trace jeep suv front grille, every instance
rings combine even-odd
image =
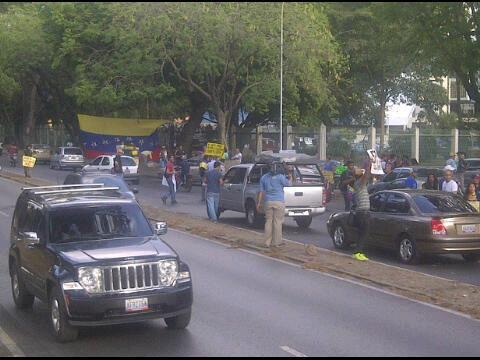
[[[103,269],[104,288],[106,293],[123,292],[134,290],[142,290],[161,287],[159,263],[149,263],[145,264],[136,264],[116,266],[107,267]]]

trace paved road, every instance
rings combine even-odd
[[[45,305],[36,301],[32,311],[22,312],[15,309],[10,295],[7,261],[0,261],[0,327],[26,356],[288,356],[304,354],[310,356],[472,356],[480,354],[480,322],[362,286],[317,273],[242,250],[232,248],[172,230],[164,239],[174,247],[190,266],[194,283],[194,304],[192,321],[187,331],[167,331],[161,320],[137,324],[83,330],[77,343],[56,344],[48,334],[47,310]],[[19,192],[19,184],[0,179],[0,245],[0,258],[6,260],[10,222],[14,203]]]
[[[407,266],[400,264],[397,260],[395,254],[382,251],[369,250],[368,254],[371,259],[389,264],[423,272],[428,274],[473,284],[480,285],[480,263],[466,263],[460,255],[428,256],[421,265]],[[326,228],[326,219],[331,211],[343,209],[343,199],[338,194],[337,199],[328,205],[329,211],[324,215],[314,218],[311,227],[307,229],[299,229],[293,220],[287,218],[284,227],[284,236],[288,239],[302,243],[310,243],[323,248],[336,251]],[[178,205],[171,207],[172,211],[182,212],[206,218],[206,212],[205,205],[200,202],[200,187],[193,187],[192,193],[177,193]],[[161,186],[161,178],[141,177],[140,191],[138,195],[139,199],[153,205],[162,207],[161,193],[167,189]],[[49,169],[48,165],[37,165],[32,172],[32,176],[56,182],[62,184],[69,171],[67,170],[60,171]],[[244,215],[234,212],[228,211],[223,213],[221,221],[237,227],[248,228],[245,222]],[[23,169],[19,167],[13,169],[8,167],[6,155],[0,158],[0,164],[5,170],[23,173]],[[254,231],[262,232],[261,228]],[[349,254],[348,250],[342,253]]]

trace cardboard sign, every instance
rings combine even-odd
[[[225,148],[223,144],[215,143],[208,143],[207,145],[207,149],[205,153],[205,155],[210,156],[214,156],[220,158],[222,158],[224,154],[225,150]]]
[[[381,159],[377,156],[376,150],[372,149],[368,149],[367,152],[371,161],[371,174],[376,175],[384,175],[384,171],[383,171],[381,163]]]
[[[22,159],[23,167],[33,168],[35,166],[36,158],[34,157],[27,156],[23,156]]]

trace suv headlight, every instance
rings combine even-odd
[[[164,261],[160,261],[159,266],[160,284],[164,286],[172,286],[174,285],[177,278],[178,270],[178,266],[176,261],[174,260],[162,260]]]
[[[78,268],[78,281],[87,292],[92,293],[99,293],[103,291],[103,273],[101,269],[97,268],[90,268],[87,267],[83,268]]]

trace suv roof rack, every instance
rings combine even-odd
[[[36,195],[54,194],[67,193],[72,193],[90,191],[100,191],[115,190],[119,190],[119,187],[91,187],[87,188],[67,189],[40,191],[32,192]]]
[[[104,186],[103,182],[98,184],[81,184],[61,185],[42,186],[36,187],[22,187],[22,190],[34,190],[45,189],[64,188],[72,188],[89,187],[87,188],[96,187],[102,187]]]

